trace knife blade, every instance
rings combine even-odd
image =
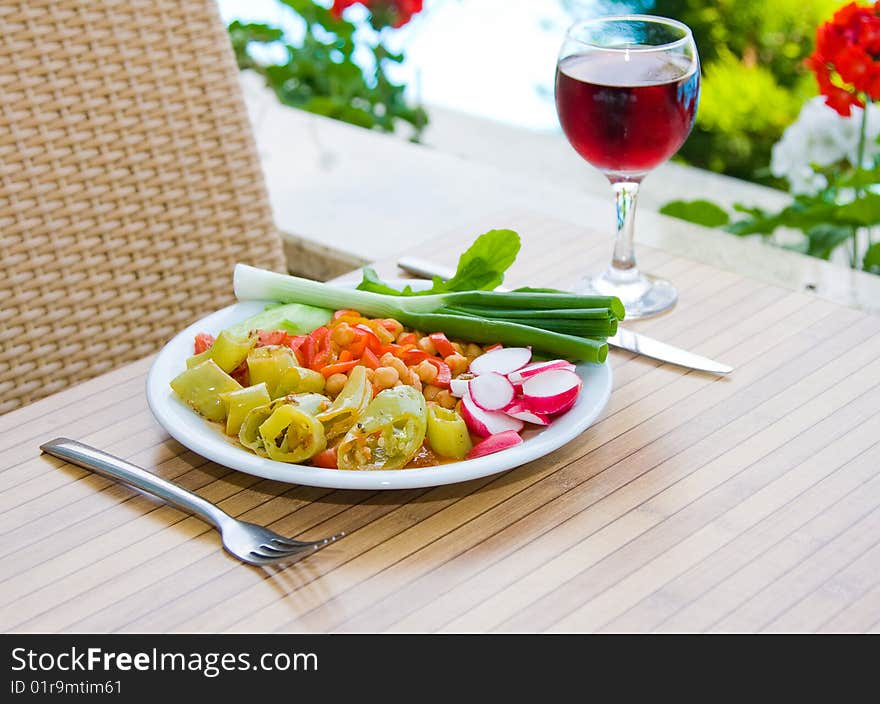
[[[722,375],[726,375],[733,371],[732,367],[633,331],[618,327],[617,334],[606,339],[609,345],[663,362],[686,368]],[[445,279],[449,278],[455,273],[452,269],[415,257],[403,257],[397,261],[398,267],[416,276],[429,279],[435,276]]]

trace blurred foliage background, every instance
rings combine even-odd
[[[691,136],[679,153],[679,159],[696,166],[769,185],[784,187],[768,171],[772,145],[779,139],[786,126],[795,120],[804,102],[817,93],[814,78],[803,65],[804,59],[812,52],[816,28],[846,0],[632,0],[622,3],[632,11],[665,16],[680,20],[692,28],[701,57],[703,76],[702,91],[696,126]]]

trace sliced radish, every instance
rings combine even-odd
[[[552,415],[557,416],[565,413],[569,411],[575,404],[577,400],[578,396],[577,394],[571,398],[570,402],[565,405],[561,408],[556,411],[554,411]]]
[[[575,365],[567,360],[558,359],[556,360],[533,363],[512,372],[508,376],[509,380],[515,385],[520,384],[526,379],[544,371],[548,371],[554,369],[564,369],[575,372]]]
[[[501,347],[492,350],[474,359],[470,364],[469,371],[476,375],[494,372],[504,375],[508,374],[525,366],[531,360],[531,349],[522,347]]]
[[[506,376],[493,372],[477,376],[470,381],[469,388],[470,396],[475,404],[486,411],[494,411],[503,409],[513,401],[514,395],[514,388]]]
[[[528,405],[522,400],[516,400],[504,409],[504,412],[512,417],[523,421],[529,423],[537,425],[546,426],[550,424],[550,418],[545,414],[536,413],[530,409]]]
[[[488,437],[473,446],[467,456],[468,459],[471,459],[498,452],[522,443],[523,441],[522,437],[515,430],[508,430]]]
[[[552,414],[571,407],[581,388],[581,378],[573,372],[563,369],[552,369],[535,375],[525,380],[523,384],[523,398],[533,412],[545,414]]]
[[[461,413],[469,429],[479,436],[486,437],[499,434],[508,431],[520,431],[523,427],[523,422],[502,412],[496,411],[485,411],[475,404],[468,392],[461,399]]]
[[[459,398],[463,397],[468,390],[470,381],[469,379],[456,378],[450,381],[450,393],[455,397]]]

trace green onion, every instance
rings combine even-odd
[[[257,300],[297,303],[333,309],[351,308],[371,317],[393,317],[409,327],[430,331],[441,331],[449,335],[477,342],[533,347],[538,351],[576,361],[604,362],[608,347],[602,339],[623,315],[623,307],[617,298],[534,292],[504,293],[478,291],[401,297],[339,287],[264,270],[237,263],[234,274],[234,294],[241,300]],[[448,311],[456,305],[505,309],[504,319]],[[571,318],[554,317],[556,312],[542,320],[542,311],[557,311],[570,310]],[[548,325],[578,331],[577,335],[544,328]],[[601,315],[583,311],[606,308],[604,323]]]

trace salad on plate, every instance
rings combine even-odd
[[[437,279],[429,290],[392,289],[368,268],[357,290],[333,286],[240,265],[236,267],[234,282],[238,299],[267,301],[265,310],[214,335],[197,333],[185,368],[169,382],[176,396],[242,448],[271,460],[330,469],[387,470],[428,467],[497,453],[522,443],[524,433],[538,432],[574,406],[583,385],[574,362],[603,362],[608,351],[603,338],[613,335],[624,311],[617,298],[575,295],[551,289],[520,289],[503,293],[494,291],[519,250],[519,236],[508,230],[494,230],[480,237],[461,258],[455,277],[447,281]]]

